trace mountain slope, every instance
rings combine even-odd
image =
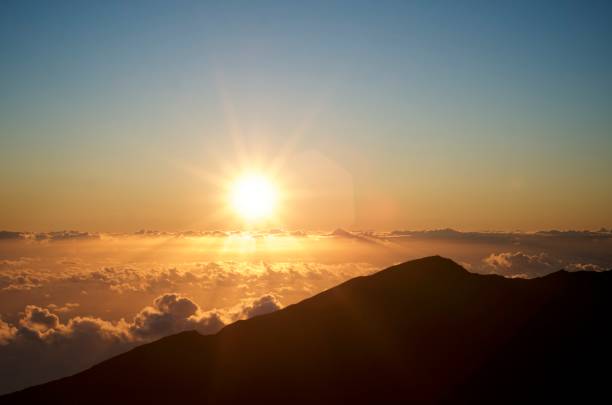
[[[283,310],[230,325],[215,335],[207,336],[186,332],[144,345],[74,376],[38,386],[0,398],[3,402],[88,403],[168,402],[200,403],[213,402],[376,402],[394,400],[441,400],[510,402],[541,397],[547,401],[573,394],[586,399],[606,393],[606,374],[599,371],[601,366],[609,367],[612,358],[610,348],[609,311],[612,306],[612,272],[597,273],[561,271],[540,279],[524,280],[472,274],[447,258],[429,257],[392,267],[370,276],[356,278]]]

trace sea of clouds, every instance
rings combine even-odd
[[[601,271],[612,268],[612,232],[608,230],[591,231],[499,232],[461,232],[448,229],[427,231],[352,232],[339,229],[333,232],[314,232],[273,230],[255,233],[221,232],[185,232],[175,233],[144,231],[133,234],[111,234],[70,231],[37,233],[0,231],[0,362],[0,394],[75,373],[140,344],[185,330],[196,330],[204,334],[214,333],[231,322],[269,313],[313,295],[353,277],[370,274],[387,266],[415,258],[437,254],[452,258],[471,272],[526,278],[539,277],[563,269],[570,271]]]

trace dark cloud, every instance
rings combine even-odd
[[[37,233],[34,235],[34,239],[41,241],[49,240],[50,241],[76,240],[84,240],[99,239],[100,235],[96,233],[83,232],[70,230],[72,231],[55,231],[51,232]]]
[[[571,230],[565,231],[553,230],[536,232],[535,235],[552,238],[569,239],[574,239],[572,240],[580,239],[584,240],[603,239],[612,239],[612,232],[611,232],[604,228],[603,228],[598,231],[587,231],[589,230],[579,231]]]
[[[23,239],[24,235],[20,232],[4,231],[0,231],[0,240],[14,240]]]
[[[380,241],[372,237],[372,235],[368,233],[360,232],[351,232],[341,228],[338,228],[329,234],[329,236],[349,240],[371,244],[375,244],[380,243]]]
[[[597,231],[577,231],[571,230],[563,231],[557,230],[541,231],[532,233],[524,232],[464,232],[455,230],[450,228],[445,229],[429,230],[397,230],[387,233],[376,233],[377,236],[383,238],[396,238],[407,237],[416,239],[439,240],[450,240],[471,242],[492,243],[510,243],[527,244],[541,242],[551,242],[571,239],[583,241],[612,239],[612,232],[604,228]]]
[[[383,233],[378,235],[381,237],[392,237],[390,238],[407,237],[416,239],[437,240],[450,240],[470,242],[491,243],[506,243],[514,240],[521,234],[498,232],[462,232],[449,228],[444,229],[414,231],[412,230],[399,230],[393,231],[387,234]]]

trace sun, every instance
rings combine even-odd
[[[248,173],[239,177],[232,185],[230,192],[230,202],[233,209],[237,214],[245,220],[251,222],[265,219],[271,217],[276,209],[278,196],[277,190],[273,183],[264,176],[256,173]]]

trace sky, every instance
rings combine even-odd
[[[213,334],[229,323],[281,309],[354,277],[370,274],[393,264],[430,255],[449,257],[471,272],[518,278],[540,277],[562,269],[600,271],[612,268],[612,7],[611,2],[528,1],[295,1],[133,1],[2,1],[0,7],[0,360],[0,394],[76,373],[135,346],[187,329]]]
[[[424,1],[224,2],[56,2],[4,1],[0,7],[0,229],[23,231],[77,230],[123,232],[150,229],[170,231],[237,228],[243,224],[227,213],[226,184],[245,170],[258,170],[272,178],[285,195],[276,218],[266,226],[290,229],[430,229],[450,227],[465,230],[597,229],[612,226],[611,152],[612,148],[612,8],[609,2],[485,2]]]

